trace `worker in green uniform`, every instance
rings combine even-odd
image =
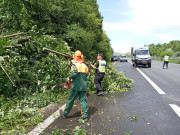
[[[165,64],[167,69],[168,69],[169,57],[167,54],[164,56],[163,62],[164,60],[163,66],[163,70],[164,68]]]
[[[87,96],[87,78],[88,70],[87,66],[83,63],[83,57],[82,53],[79,50],[74,53],[74,61],[72,66],[71,67],[71,73],[69,77],[70,80],[72,80],[71,84],[71,88],[68,99],[66,103],[66,105],[65,109],[61,109],[60,111],[60,115],[62,118],[66,118],[68,115],[73,106],[73,104],[76,98],[79,97],[81,108],[81,113],[83,118],[87,123],[88,119],[88,115]]]

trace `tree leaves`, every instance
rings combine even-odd
[[[166,54],[171,57],[171,56],[175,55],[173,56],[178,57],[180,56],[180,41],[176,40],[174,40],[168,43],[160,44],[154,45],[156,44],[151,44],[149,45],[150,51],[151,52],[153,56],[157,56],[164,57],[165,55]]]

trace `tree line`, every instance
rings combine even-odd
[[[160,44],[161,43],[157,44],[149,44],[149,48],[151,53],[152,53],[153,56],[164,57],[165,54],[166,56],[166,54],[170,56],[171,57],[180,57],[180,41],[178,40],[174,40],[172,41],[168,42],[170,43],[166,43]]]
[[[108,37],[102,28],[102,24],[103,18],[99,12],[98,8],[97,0],[7,0],[9,1],[0,0],[0,33],[5,34],[8,32],[12,32],[21,31],[25,32],[30,31],[35,26],[38,32],[44,35],[52,35],[62,42],[63,41],[67,43],[71,48],[72,51],[79,49],[83,52],[88,59],[93,60],[98,53],[102,53],[105,59],[109,61],[111,56],[113,55],[113,49],[111,48],[110,41]]]
[[[110,40],[102,28],[103,17],[101,15],[98,8],[99,8],[96,0],[7,0],[0,0],[0,48],[0,56],[9,55],[10,58],[4,66],[12,77],[17,86],[20,86],[20,92],[24,92],[23,88],[28,89],[29,92],[37,91],[42,92],[52,88],[54,86],[59,82],[63,82],[63,78],[67,76],[68,72],[67,63],[64,59],[52,54],[45,53],[41,50],[44,47],[64,53],[72,55],[73,51],[77,50],[81,50],[87,60],[95,60],[98,53],[102,53],[105,60],[109,61],[113,54],[113,50],[110,44]],[[18,41],[14,40],[8,40],[2,36],[13,34],[19,32],[28,32],[27,36],[32,36],[31,42],[23,43],[22,48],[6,49],[3,48],[4,46],[18,44]],[[0,93],[13,95],[14,91],[11,85],[3,72],[0,72]]]

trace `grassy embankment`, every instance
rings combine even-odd
[[[169,60],[169,64],[170,63],[180,64],[180,60]],[[158,59],[152,59],[152,60],[157,61],[161,61],[164,62],[162,60]]]

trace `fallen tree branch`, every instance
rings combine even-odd
[[[44,51],[54,53],[58,55],[62,56],[67,59],[73,59],[73,56],[64,54],[50,49],[44,47],[43,50]],[[84,62],[85,64],[89,66],[91,65],[89,62],[85,61]]]
[[[30,36],[26,37],[25,37],[18,41],[18,43],[21,43],[29,41],[32,37]]]
[[[8,55],[7,56],[3,56],[4,59],[9,58],[11,57]]]
[[[0,39],[4,37],[5,38],[15,38],[13,37],[24,35],[28,33],[26,32],[20,32],[22,33],[17,33],[10,35],[5,36],[1,36]]]
[[[9,49],[22,47],[22,44],[16,44],[18,45],[10,46],[6,46],[2,48],[6,49]]]
[[[43,50],[44,51],[45,51],[57,54],[58,55],[60,55],[66,58],[66,59],[70,59],[74,58],[70,55],[68,55],[55,51],[44,47]]]

